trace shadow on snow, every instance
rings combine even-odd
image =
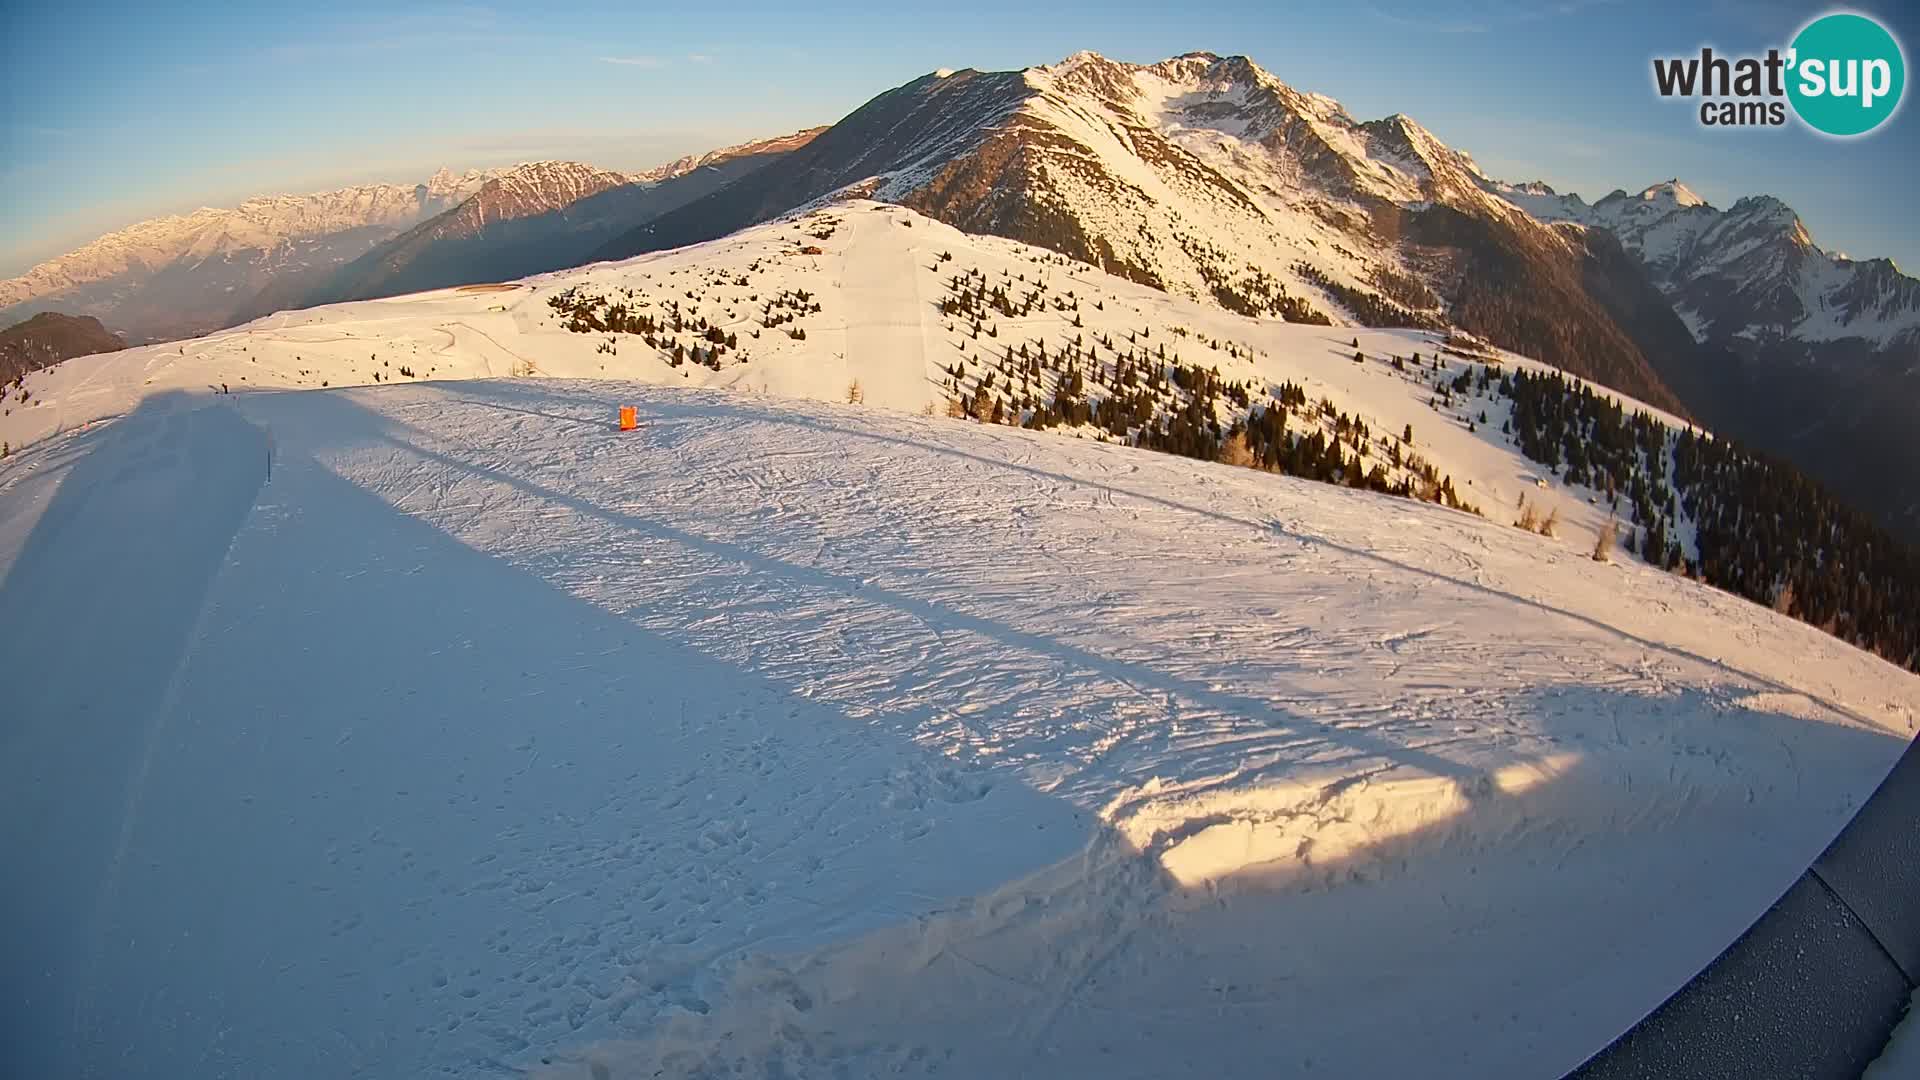
[[[1764,712],[1721,712],[1689,693],[1661,699],[1583,688],[1515,698],[1568,752],[1511,783],[1414,746],[1314,723],[1315,735],[1425,776],[1418,790],[1364,783],[1233,805],[1140,847],[1057,798],[969,774],[913,743],[911,717],[854,718],[702,648],[694,636],[650,631],[412,517],[295,451],[266,472],[266,437],[231,408],[163,394],[89,439],[0,588],[0,653],[12,661],[14,716],[3,732],[6,862],[20,883],[6,899],[8,1041],[28,1073],[420,1075],[437,1068],[513,1075],[544,1047],[586,1046],[557,1069],[804,1072],[821,1063],[1158,1075],[1191,1068],[1196,1039],[1225,1075],[1271,1075],[1274,1065],[1359,1070],[1425,1060],[1480,1030],[1478,1068],[1569,1068],[1664,996],[1735,936],[1840,826],[1729,780],[1726,757],[1790,754],[1793,776],[1891,759],[1886,737]],[[374,443],[783,583],[848,593],[937,625],[1275,727],[1304,723],[1270,705],[961,610],[587,501],[427,447],[418,432],[334,393],[251,398],[248,414],[294,404],[333,439]],[[1805,855],[1758,867],[1711,849],[1634,864],[1635,845],[1680,816],[1732,841],[1761,825]],[[1579,912],[1596,902],[1635,905],[1694,930],[1698,949],[1578,936]],[[1270,842],[1274,857],[1219,877],[1182,880],[1176,852],[1218,827]],[[1068,483],[1083,480],[768,409],[753,418],[932,451]],[[592,420],[526,408],[525,388],[468,382],[458,394],[563,423]],[[1535,601],[1509,598],[1660,651],[1725,666]],[[1662,876],[1717,890],[1701,910],[1674,910]],[[1126,496],[1260,530],[1278,527],[1115,487]],[[1672,757],[1661,775],[1636,775],[1625,749],[1653,746]],[[1493,591],[1367,552],[1340,549],[1466,590]],[[749,410],[668,406],[656,423]],[[1502,952],[1501,937],[1531,933],[1558,948]],[[1598,1008],[1575,991],[1628,972]],[[1581,864],[1634,866],[1631,876],[1560,873]],[[604,411],[603,401],[541,391],[543,401]],[[1615,743],[1594,745],[1592,715],[1612,717]],[[1514,1003],[1507,1018],[1477,1014],[1489,994]],[[1328,1023],[1328,1000],[1354,1007]]]

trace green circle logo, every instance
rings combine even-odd
[[[1797,115],[1812,128],[1831,136],[1847,137],[1865,134],[1883,124],[1898,108],[1904,89],[1904,59],[1899,44],[1889,32],[1872,18],[1852,13],[1834,13],[1817,18],[1798,33],[1791,45],[1788,96]]]

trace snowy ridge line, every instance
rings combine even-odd
[[[191,255],[203,258],[241,247],[269,245],[274,239],[300,238],[371,224],[398,224],[419,213],[418,190],[422,188],[429,204],[453,205],[508,170],[473,170],[457,175],[443,168],[424,185],[373,184],[308,194],[257,196],[229,209],[204,207],[191,213],[149,219],[102,236],[75,251],[38,264],[20,276],[0,282],[0,307],[13,306],[53,292],[85,285],[131,270],[154,269],[173,259]]]
[[[1657,485],[1652,498],[1621,499],[1640,481],[1559,468],[1536,465],[1521,455],[1516,400],[1475,372],[1556,374],[1550,367],[1455,336],[1273,323],[1182,301],[1017,242],[964,234],[902,208],[855,199],[775,221],[705,244],[479,290],[461,288],[283,314],[194,341],[75,360],[29,378],[0,420],[0,437],[21,446],[91,416],[124,411],[152,385],[329,386],[465,376],[603,376],[755,390],[818,400],[845,400],[856,381],[871,405],[921,413],[963,412],[1203,456],[1227,456],[1228,436],[1283,394],[1297,394],[1285,423],[1292,444],[1318,439],[1310,455],[1249,443],[1254,463],[1353,485],[1420,495],[1504,520],[1521,499],[1555,524],[1553,541],[1606,556],[1604,534],[1624,525],[1632,554],[1698,573],[1711,552],[1701,551],[1691,500],[1666,498],[1680,419],[1616,394],[1623,411],[1667,424],[1666,446],[1635,466]],[[1181,367],[1210,386],[1204,401],[1164,380],[1125,427],[1087,412],[1137,393],[1137,378],[1180,381]],[[1021,310],[983,311],[972,294],[958,310],[955,290],[1004,288]],[[914,286],[878,294],[848,289],[870,275]],[[1886,627],[1878,622],[1841,631],[1868,643]],[[1062,391],[1079,402],[1071,416],[1056,410]],[[1028,372],[1030,345],[1050,359]],[[1899,653],[1898,627],[1877,648]],[[913,326],[919,326],[919,365],[912,360]],[[1588,388],[1578,379],[1564,383],[1566,394]],[[1825,597],[1809,621],[1827,620]]]
[[[1542,183],[1515,185],[1485,180],[1482,186],[1543,222],[1607,229],[1615,234],[1628,252],[1641,259],[1698,341],[1743,341],[1748,347],[1791,341],[1814,344],[1860,339],[1877,351],[1920,344],[1920,283],[1886,259],[1857,260],[1819,247],[1791,207],[1769,195],[1742,197],[1726,210],[1715,208],[1675,178],[1633,194],[1618,190],[1590,205],[1575,193],[1560,194]],[[1714,308],[1711,319],[1700,312],[1702,305]]]

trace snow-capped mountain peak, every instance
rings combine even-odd
[[[448,217],[458,225],[477,227],[490,220],[506,220],[557,209],[580,199],[620,185],[637,182],[639,177],[577,162],[544,160],[519,164],[490,180]]]
[[[686,155],[650,169],[631,174],[633,181],[655,183],[675,178],[702,168],[744,156],[783,152],[803,146],[827,128],[823,126],[816,126],[780,136],[754,140],[710,151]]]
[[[1683,208],[1708,205],[1706,201],[1695,193],[1678,179],[1678,177],[1646,188],[1638,196],[1642,202],[1670,208]]]
[[[1089,94],[1119,105],[1140,97],[1140,93],[1131,76],[1130,65],[1109,59],[1094,51],[1081,51],[1056,64],[1031,68],[1025,73],[1028,86],[1040,92],[1052,91]]]
[[[1028,70],[1028,83],[1042,94],[1066,99],[1069,108],[1097,105],[1124,125],[1161,132],[1224,177],[1236,178],[1249,190],[1284,187],[1247,171],[1279,171],[1293,186],[1327,183],[1337,197],[1377,198],[1404,204],[1439,200],[1470,203],[1483,212],[1505,212],[1506,208],[1482,197],[1480,171],[1469,156],[1452,149],[1404,113],[1365,123],[1357,122],[1338,101],[1324,95],[1296,90],[1245,56],[1193,52],[1147,65],[1119,63],[1093,53],[1080,53],[1057,65]]]
[[[1811,237],[1797,213],[1788,205],[1778,198],[1769,195],[1746,196],[1736,201],[1729,210],[1729,214],[1743,217],[1752,222],[1778,228],[1791,233],[1794,241],[1803,245],[1811,246]]]
[[[500,174],[500,169],[472,169],[457,173],[443,166],[434,173],[423,186],[428,197],[438,200],[457,200],[470,196],[490,179]]]
[[[518,164],[490,178],[479,190],[456,206],[424,222],[392,241],[392,246],[422,245],[478,234],[490,224],[521,219],[555,211],[615,187],[646,182],[646,175],[619,172],[573,161],[542,160]]]
[[[1794,209],[1773,195],[1744,196],[1720,211],[1676,178],[1646,188],[1635,195],[1619,189],[1589,206],[1575,194],[1560,195],[1542,183],[1515,185],[1487,182],[1485,188],[1546,222],[1566,222],[1610,230],[1628,252],[1642,260],[1698,340],[1722,343],[1748,354],[1784,349],[1801,359],[1823,343],[1856,339],[1877,350],[1920,346],[1920,282],[1901,274],[1886,260],[1859,261],[1822,250]]]
[[[1555,295],[1526,302],[1582,323],[1572,334],[1540,325],[1512,343],[1540,347],[1570,340],[1601,343],[1572,349],[1608,354],[1587,366],[1585,357],[1561,356],[1574,368],[1673,405],[1645,364],[1590,301],[1581,306],[1575,260],[1578,235],[1544,226],[1492,191],[1476,163],[1404,114],[1362,123],[1332,98],[1295,89],[1247,57],[1196,51],[1141,65],[1083,50],[1053,64],[1009,72],[962,71],[944,79],[929,75],[880,94],[799,153],[783,169],[634,229],[595,254],[614,259],[712,238],[790,209],[856,194],[903,204],[965,230],[1029,241],[1137,281],[1249,315],[1315,322],[1437,327],[1463,317],[1471,329],[1509,325],[1491,309],[1450,310],[1470,281],[1430,248],[1511,252],[1513,278]]]

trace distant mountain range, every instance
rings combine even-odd
[[[1007,72],[939,71],[882,93],[834,125],[678,161],[646,174],[617,174],[579,163],[547,162],[436,180],[405,197],[327,198],[366,209],[329,218],[334,231],[222,227],[211,245],[177,218],[133,227],[0,286],[0,304],[43,303],[95,314],[139,340],[221,325],[286,308],[515,277],[705,241],[810,204],[856,195],[902,204],[962,229],[1033,243],[1143,283],[1244,314],[1292,321],[1464,329],[1790,458],[1909,535],[1920,535],[1920,479],[1899,466],[1920,456],[1920,284],[1885,260],[1856,261],[1820,250],[1790,207],[1762,195],[1716,210],[1676,181],[1589,202],[1542,185],[1501,182],[1405,115],[1358,122],[1333,98],[1294,90],[1247,58],[1193,53],[1141,66],[1082,52],[1058,64]],[[128,234],[186,234],[141,259],[100,257],[137,246]]]
[[[372,184],[313,194],[261,196],[229,209],[203,208],[192,213],[143,221],[99,238],[73,252],[35,266],[22,276],[0,282],[0,323],[51,310],[94,316],[137,343],[192,336],[228,325],[251,308],[256,293],[276,280],[337,266],[423,219],[463,203],[499,172],[479,170],[456,174],[444,170],[417,185]]]
[[[1543,184],[1495,187],[1503,196],[1545,221],[1566,221],[1611,230],[1628,251],[1640,258],[1698,340],[1725,345],[1745,355],[1786,361],[1820,359],[1824,346],[1852,340],[1873,351],[1920,345],[1920,282],[1903,274],[1887,259],[1856,260],[1822,251],[1791,207],[1770,196],[1746,196],[1724,211],[1714,208],[1675,178],[1633,195],[1617,190],[1589,207],[1578,195],[1559,195]]]
[[[1689,330],[1695,349],[1682,342],[1664,343],[1662,375],[1675,392],[1713,429],[1793,460],[1851,501],[1874,512],[1908,537],[1920,536],[1920,487],[1910,467],[1920,456],[1920,283],[1886,259],[1857,260],[1822,250],[1792,208],[1769,195],[1741,198],[1725,211],[1712,207],[1676,179],[1631,194],[1617,190],[1592,205],[1538,183],[1499,188],[1502,195],[1540,218],[1608,231],[1636,258]]]
[[[821,128],[686,157],[640,174],[619,174],[572,162],[540,162],[519,166],[488,181],[468,200],[373,248],[316,284],[299,280],[297,293],[282,286],[261,298],[257,313],[345,300],[373,298],[454,285],[504,280],[579,265],[609,239],[660,214],[697,199],[805,145]]]
[[[263,195],[235,207],[153,219],[116,231],[0,284],[0,321],[53,310],[91,315],[138,343],[194,336],[288,308],[522,276],[578,264],[606,241],[658,214],[691,201],[806,143],[818,129],[687,156],[645,172],[621,173],[573,162],[544,161],[457,174],[443,170],[419,185],[374,184],[308,195]]]

